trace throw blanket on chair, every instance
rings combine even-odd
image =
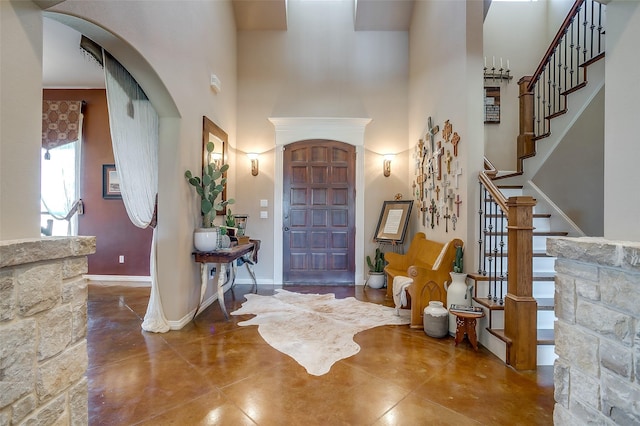
[[[406,291],[407,287],[413,283],[413,279],[408,277],[402,276],[396,276],[393,280],[393,298],[395,306],[396,311],[396,315],[399,315],[399,309],[403,306],[407,307],[407,298]]]

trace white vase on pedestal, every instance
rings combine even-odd
[[[196,250],[204,252],[210,252],[216,250],[218,247],[218,230],[215,228],[197,228],[194,232],[194,246]]]
[[[447,309],[449,309],[452,304],[471,306],[471,301],[469,297],[468,290],[470,286],[467,285],[466,280],[467,274],[452,272],[450,274],[452,280],[450,284],[445,284],[445,289],[447,292]],[[449,333],[454,336],[456,332],[456,316],[450,313],[449,316]]]

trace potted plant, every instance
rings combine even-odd
[[[384,269],[386,263],[384,257],[384,253],[377,247],[373,260],[368,254],[366,257],[367,264],[369,268],[369,277],[366,283],[369,287],[378,289],[384,287],[385,280]]]
[[[189,183],[194,187],[201,200],[202,226],[194,231],[194,245],[197,250],[202,251],[210,251],[215,250],[218,246],[218,232],[214,225],[214,220],[218,211],[224,210],[227,205],[235,203],[234,199],[224,200],[218,201],[217,198],[223,191],[227,179],[222,175],[228,170],[229,166],[227,163],[219,167],[214,163],[210,163],[203,168],[203,173],[202,178],[193,175],[189,169],[185,173],[185,177]],[[207,142],[206,149],[209,157],[214,150],[214,142]]]

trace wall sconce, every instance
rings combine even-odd
[[[259,166],[258,159],[259,155],[256,153],[247,153],[247,157],[251,160],[251,173],[253,176],[257,176],[259,172]]]
[[[385,177],[389,177],[391,173],[391,162],[394,158],[396,154],[385,154],[383,158],[384,158],[383,163],[383,173]]]
[[[222,164],[221,165],[222,159],[222,154],[220,153],[214,152],[210,154],[211,163],[212,162],[217,170],[218,170],[221,168]]]

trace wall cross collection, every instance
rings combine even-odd
[[[430,225],[431,230],[440,225],[440,217],[444,218],[445,232],[449,232],[449,228],[456,229],[456,224],[460,216],[460,205],[462,201],[457,191],[459,187],[459,178],[462,174],[462,169],[459,164],[458,155],[458,145],[461,139],[457,132],[453,132],[453,125],[447,119],[440,133],[440,125],[434,125],[429,116],[424,136],[417,143],[414,155],[416,180],[413,184],[416,198],[419,202],[420,210],[422,214],[422,224],[425,228]],[[441,134],[441,140],[436,140],[439,133]]]

